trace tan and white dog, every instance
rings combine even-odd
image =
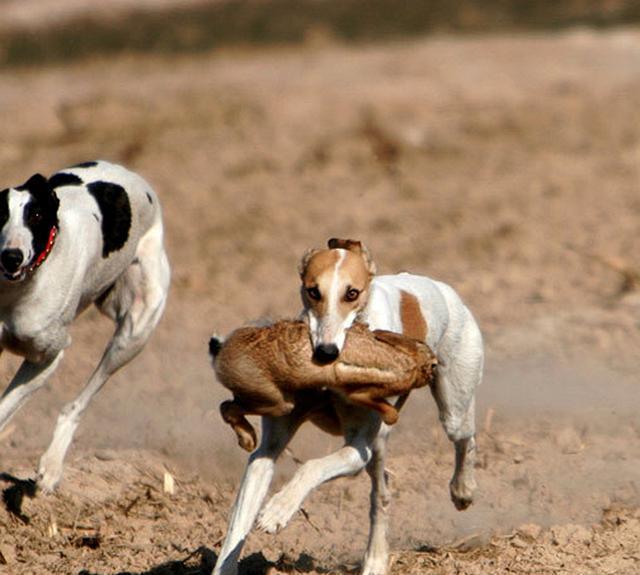
[[[315,360],[321,363],[337,360],[344,344],[346,331],[356,319],[368,323],[371,329],[382,329],[405,334],[424,341],[435,352],[438,362],[437,379],[431,387],[445,432],[455,446],[455,470],[450,485],[451,498],[457,509],[464,509],[471,504],[476,485],[474,477],[475,443],[475,388],[481,381],[483,366],[483,347],[481,333],[471,313],[451,287],[429,278],[403,273],[397,275],[375,276],[375,267],[366,248],[358,241],[331,239],[327,249],[307,251],[300,265],[301,290],[304,307],[302,316],[308,320]],[[354,475],[366,468],[372,482],[369,541],[362,568],[364,575],[384,575],[388,565],[387,512],[389,498],[384,459],[389,428],[375,412],[349,403],[335,394],[328,402],[318,395],[315,400],[301,394],[299,403],[290,415],[275,418],[263,417],[260,447],[251,454],[230,519],[229,529],[213,574],[235,574],[242,546],[257,516],[259,527],[272,534],[285,526],[312,490],[323,483],[339,476]],[[318,417],[319,408],[339,422],[345,445],[333,454],[304,463],[288,483],[259,512],[273,476],[275,462],[301,424],[308,419],[325,429],[330,417]]]

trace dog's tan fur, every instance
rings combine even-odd
[[[401,290],[400,308],[400,312],[402,327],[402,333],[407,336],[422,341],[427,341],[428,326],[420,308],[420,304],[416,296],[405,291]]]
[[[314,348],[333,340],[338,323],[347,317],[358,313],[367,303],[370,283],[376,272],[376,267],[366,247],[360,241],[331,238],[328,243],[328,249],[320,250],[309,250],[304,256],[299,266],[299,272],[302,285],[302,298],[305,306],[321,325],[310,325],[312,341]],[[341,295],[335,303],[336,309],[329,309],[328,296],[333,288],[333,273],[337,266],[340,270],[340,283],[335,287]],[[323,321],[319,318],[338,318],[335,320]]]
[[[307,325],[301,321],[280,321],[267,327],[244,327],[234,331],[224,343],[214,358],[214,368],[219,381],[234,394],[234,400],[222,402],[220,409],[223,419],[232,426],[242,447],[250,452],[256,446],[256,433],[244,415],[251,414],[277,417],[291,413],[295,404],[294,392],[329,387],[343,394],[352,402],[378,411],[386,424],[394,424],[398,418],[398,412],[385,398],[408,393],[412,389],[430,384],[435,376],[436,358],[425,343],[401,335],[381,330],[370,332],[364,324],[355,324],[348,331],[345,347],[337,361],[326,366],[312,362],[312,348]]]

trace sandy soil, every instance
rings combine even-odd
[[[17,184],[36,171],[48,172],[94,156],[124,162],[151,180],[163,200],[174,282],[166,316],[144,353],[108,384],[81,424],[58,494],[23,500],[21,518],[0,507],[0,573],[206,574],[215,560],[245,457],[217,416],[217,404],[227,395],[215,382],[205,354],[211,331],[225,332],[251,318],[293,315],[298,309],[296,266],[302,251],[335,235],[361,238],[370,246],[382,273],[411,269],[454,284],[477,316],[485,333],[488,357],[485,381],[479,392],[478,500],[466,513],[455,512],[446,492],[454,458],[427,393],[414,393],[391,440],[393,573],[599,573],[634,574],[640,570],[640,423],[638,419],[640,350],[640,107],[640,32],[625,30],[597,33],[584,30],[548,36],[448,38],[354,48],[322,44],[297,50],[223,51],[196,58],[125,57],[51,69],[0,72],[0,163],[3,185]],[[368,479],[361,476],[333,482],[314,493],[288,528],[276,537],[253,533],[247,545],[242,572],[352,573],[366,544]],[[74,326],[74,344],[51,382],[0,436],[0,471],[28,478],[47,443],[60,406],[74,396],[98,358],[111,327],[91,310]],[[314,430],[304,428],[280,467],[276,486],[293,472],[297,460],[325,454],[338,443]],[[7,382],[18,363],[4,356],[0,373]],[[176,479],[174,494],[163,491],[165,472]]]

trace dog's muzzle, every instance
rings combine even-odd
[[[314,350],[313,355],[313,359],[317,364],[323,365],[330,364],[338,358],[340,351],[336,344],[321,344],[317,346]]]
[[[11,280],[19,279],[22,274],[21,266],[24,261],[24,255],[20,249],[12,248],[4,249],[0,254],[0,264],[3,269],[5,277]]]

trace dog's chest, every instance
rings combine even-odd
[[[23,355],[31,349],[33,344],[33,338],[24,337],[20,337],[15,334],[13,330],[3,324],[0,336],[0,343],[3,350],[7,350],[18,355]]]
[[[0,335],[0,347],[35,362],[41,361],[46,358],[50,351],[66,347],[66,333],[55,323],[37,326],[35,319],[22,317],[19,322],[5,322],[1,324]]]

